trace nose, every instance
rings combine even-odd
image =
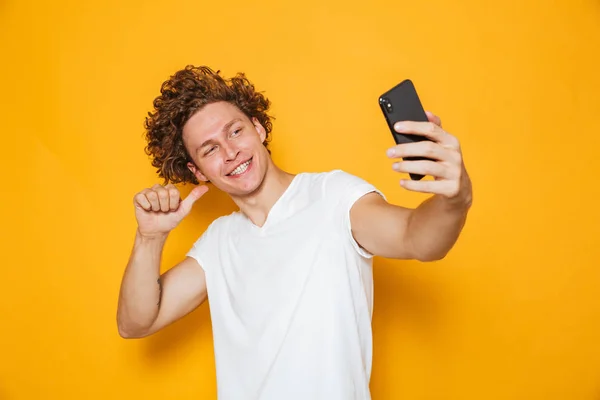
[[[223,147],[224,152],[226,160],[228,161],[232,161],[236,159],[239,152],[236,147],[231,145],[232,144],[225,144]]]

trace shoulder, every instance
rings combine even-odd
[[[335,169],[324,173],[325,179],[327,185],[349,185],[363,183],[367,181],[357,175],[353,174],[341,169]]]
[[[384,195],[374,184],[363,178],[341,169],[334,169],[323,172],[312,172],[300,174],[300,179],[296,188],[296,198],[302,198],[306,202],[313,204],[317,202],[324,204],[325,208],[334,215],[341,213],[346,214],[351,207],[355,204],[357,200],[370,193],[376,193],[385,199]]]
[[[365,205],[371,204],[371,199],[385,200],[384,194],[372,183],[366,179],[348,172],[341,169],[335,169],[324,174],[323,187],[324,198],[332,219],[337,225],[342,235],[357,253],[363,257],[369,258],[373,255],[363,248],[355,238],[353,233],[362,222],[361,218],[366,215],[369,216],[369,207],[361,206],[358,213],[356,212],[358,204]],[[360,201],[362,199],[367,201]]]
[[[384,197],[383,193],[372,183],[366,179],[341,169],[336,169],[324,173],[323,182],[323,191],[326,196],[331,198],[335,198],[353,203],[358,198],[370,192],[377,192],[383,197]]]
[[[301,185],[306,188],[309,187],[323,190],[324,191],[330,193],[334,192],[345,187],[350,187],[358,185],[370,185],[370,183],[364,179],[358,176],[341,169],[334,169],[329,171],[319,172],[304,172],[300,174]]]
[[[207,260],[217,249],[219,243],[222,243],[222,238],[228,234],[231,230],[232,222],[234,225],[239,218],[238,212],[233,212],[231,214],[219,217],[213,220],[202,233],[195,240],[192,244],[186,255],[196,259],[205,268],[208,261]]]
[[[227,215],[224,215],[216,218],[211,222],[200,236],[196,239],[195,245],[205,242],[229,230],[233,226],[239,223],[240,217],[238,210]]]

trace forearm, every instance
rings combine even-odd
[[[443,259],[456,242],[464,226],[471,203],[471,199],[451,200],[439,195],[435,195],[425,201],[412,211],[408,221],[407,234],[416,259],[423,261],[430,261]]]
[[[167,237],[147,238],[140,236],[138,231],[135,237],[134,246],[123,276],[119,297],[117,319],[119,331],[122,336],[133,336],[138,335],[149,329],[158,316],[161,296],[160,265],[163,248]]]

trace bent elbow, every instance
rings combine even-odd
[[[119,327],[118,330],[119,336],[124,339],[138,339],[143,338],[148,335],[145,333],[126,330]]]
[[[132,339],[137,337],[128,331],[119,327],[118,328],[118,333],[121,338],[126,339]]]
[[[431,262],[440,261],[444,259],[447,255],[448,253],[446,252],[442,252],[444,253],[439,253],[419,254],[415,259],[421,262]]]
[[[147,330],[137,329],[132,328],[121,322],[117,322],[117,330],[120,337],[124,339],[137,339],[145,337],[149,334]]]
[[[117,328],[119,336],[124,339],[130,339],[137,338],[137,336],[133,334],[133,332],[129,330],[128,330],[121,325],[119,324],[117,324]]]

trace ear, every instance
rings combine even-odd
[[[196,167],[192,162],[188,162],[187,164],[188,168],[194,175],[198,180],[199,181],[208,182],[208,178],[200,172],[199,168]]]
[[[254,117],[253,116],[252,121],[256,129],[259,134],[262,143],[263,142],[264,142],[266,138],[266,131],[265,129],[260,123],[256,117]]]

